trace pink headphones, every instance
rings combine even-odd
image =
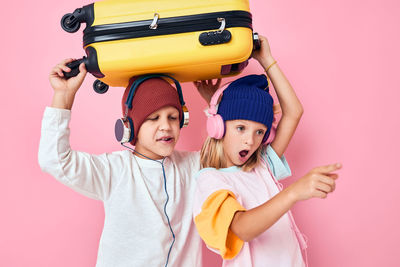
[[[210,106],[208,110],[209,115],[207,119],[207,132],[210,137],[217,139],[222,139],[225,133],[225,124],[223,119],[221,115],[217,114],[217,107],[216,109],[217,102],[219,98],[223,92],[230,84],[231,83],[228,83],[217,90],[212,97],[210,102]],[[263,139],[262,142],[264,144],[271,142],[274,138],[275,136],[276,128],[274,127],[273,126],[269,132],[269,135],[266,134]]]
[[[229,83],[222,87],[217,90],[212,97],[210,102],[210,106],[208,110],[208,112],[210,115],[207,120],[207,131],[209,136],[216,139],[220,139],[224,136],[225,130],[225,125],[222,117],[218,114],[217,113],[216,105],[219,98],[223,91],[228,87]]]

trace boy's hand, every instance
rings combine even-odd
[[[213,82],[211,79],[207,81],[203,80],[204,81],[197,81],[193,82],[198,91],[205,101],[209,104],[213,95],[220,86],[221,82],[221,81],[220,77],[216,82],[214,85]]]
[[[287,188],[291,193],[295,201],[306,200],[314,197],[319,198],[326,198],[328,193],[332,193],[335,189],[335,181],[338,177],[338,174],[334,173],[333,172],[341,168],[341,164],[337,163],[329,165],[317,167],[313,169],[308,173]]]
[[[63,71],[68,72],[72,70],[66,66],[66,64],[73,61],[73,59],[65,59],[54,67],[51,71],[49,75],[49,80],[51,85],[54,90],[53,100],[51,106],[56,108],[67,109],[71,109],[74,101],[75,95],[82,83],[85,77],[87,72],[83,62],[79,67],[80,72],[77,76],[66,79],[64,76]]]
[[[258,61],[262,66],[265,69],[269,66],[275,61],[273,57],[272,56],[269,43],[266,37],[259,35],[259,38],[261,45],[260,49],[256,50],[252,53],[252,57]]]
[[[51,71],[49,77],[50,83],[56,94],[57,93],[62,93],[75,94],[81,85],[84,79],[87,72],[83,62],[79,67],[80,73],[76,77],[72,77],[68,79],[65,78],[63,72],[68,72],[72,70],[65,65],[75,60],[70,58],[64,60],[55,66]]]

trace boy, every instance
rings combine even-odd
[[[71,150],[69,142],[69,129],[70,113],[76,93],[83,81],[86,74],[85,66],[81,63],[79,75],[68,80],[64,78],[62,71],[71,71],[66,65],[73,59],[67,59],[54,67],[49,77],[54,93],[51,107],[47,107],[44,113],[39,151],[39,163],[43,171],[48,172],[63,184],[86,196],[103,201],[105,212],[105,221],[98,252],[97,267],[110,266],[202,266],[201,241],[192,222],[192,207],[195,184],[194,175],[200,168],[199,152],[180,152],[174,150],[180,131],[180,122],[183,118],[183,111],[176,89],[163,79],[155,78],[144,81],[137,87],[132,102],[132,106],[127,115],[132,118],[134,133],[131,143],[135,148],[133,152],[128,150],[96,155]],[[204,98],[209,100],[214,92],[208,86],[207,91],[201,92]],[[125,92],[122,102],[124,111],[132,80]]]

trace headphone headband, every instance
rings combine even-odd
[[[210,102],[210,106],[208,110],[208,113],[212,115],[218,114],[217,113],[217,111],[216,106],[219,98],[222,94],[225,89],[231,84],[229,83],[227,83],[217,90],[212,97]]]

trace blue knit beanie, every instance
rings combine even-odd
[[[268,136],[273,122],[273,99],[269,93],[268,82],[266,75],[248,75],[234,81],[224,90],[222,98],[219,104],[217,114],[221,115],[224,121],[241,119],[242,120],[250,120],[264,124],[267,128],[266,136]]]

